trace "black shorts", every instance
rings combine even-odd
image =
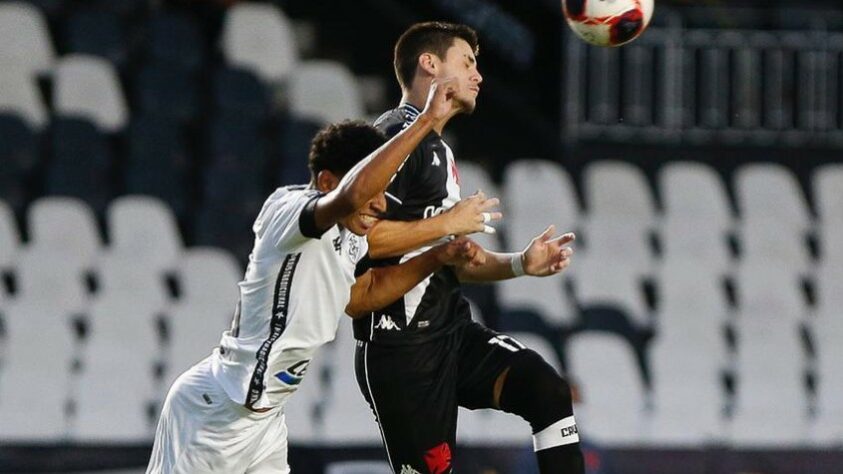
[[[451,453],[455,444],[457,415],[459,406],[471,409],[493,408],[493,390],[496,379],[515,359],[524,355],[530,350],[508,336],[497,333],[472,321],[449,335],[419,345],[403,346],[387,346],[358,341],[355,358],[357,381],[379,424],[389,462],[396,473],[411,472],[442,474],[451,472]]]

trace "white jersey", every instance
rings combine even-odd
[[[279,406],[297,389],[316,350],[324,344],[334,339],[339,321],[349,300],[356,264],[368,251],[367,240],[335,225],[322,234],[315,228],[313,212],[316,199],[321,195],[318,191],[299,186],[279,188],[266,201],[253,227],[256,239],[244,280],[239,283],[240,299],[231,329],[223,333],[220,344],[213,357],[212,372],[227,394],[234,402],[252,409],[261,409]]]

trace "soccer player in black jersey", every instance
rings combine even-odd
[[[508,336],[496,333],[471,320],[469,305],[460,292],[460,282],[491,282],[524,275],[549,276],[561,272],[571,262],[573,233],[554,238],[552,225],[519,253],[504,254],[485,251],[485,264],[470,268],[446,268],[433,274],[388,308],[376,312],[352,315],[357,346],[355,365],[358,383],[377,418],[390,464],[396,473],[450,473],[459,405],[470,409],[491,408],[519,415],[530,423],[541,474],[582,473],[584,469],[568,383],[539,355]],[[456,232],[441,225],[448,214],[466,206],[490,205],[481,193],[460,201],[459,173],[452,151],[440,136],[447,122],[459,113],[471,114],[483,79],[477,69],[477,36],[468,26],[434,22],[413,25],[400,37],[395,48],[395,71],[403,92],[401,106],[384,114],[374,125],[391,137],[416,120],[432,79],[456,78],[455,109],[434,128],[409,157],[387,190],[388,212],[369,234],[369,256],[358,265],[358,270],[405,261],[449,235],[491,229],[486,223],[500,217],[500,213],[479,212],[475,228]]]

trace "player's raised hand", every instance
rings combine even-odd
[[[455,76],[441,79],[433,79],[431,83],[427,100],[423,113],[430,117],[435,122],[447,118],[456,110],[460,107],[459,103],[454,98],[459,89],[459,84]]]
[[[459,267],[473,267],[485,264],[486,257],[482,247],[466,237],[458,237],[458,238],[444,244],[440,244],[441,250],[439,257],[441,264]]]
[[[447,231],[448,235],[466,235],[478,232],[495,234],[495,229],[489,224],[502,218],[502,212],[492,210],[499,205],[499,200],[495,198],[487,198],[483,192],[479,190],[475,194],[463,199],[442,214],[446,220]]]
[[[575,235],[570,232],[554,238],[555,228],[552,224],[543,232],[532,240],[522,254],[524,271],[527,275],[538,276],[547,276],[559,273],[570,265],[573,249],[567,246],[575,240]]]

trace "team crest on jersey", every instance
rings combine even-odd
[[[282,382],[288,385],[298,385],[301,381],[306,373],[310,360],[311,359],[300,361],[284,370],[275,374],[275,377],[279,379]]]
[[[352,262],[357,262],[360,251],[360,244],[359,237],[353,234],[349,234],[348,241],[348,255]]]

